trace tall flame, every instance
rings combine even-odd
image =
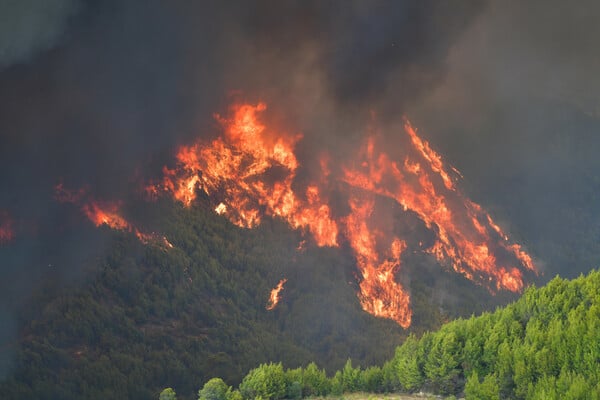
[[[373,195],[369,199],[363,200],[351,197],[349,203],[351,210],[350,214],[343,221],[346,228],[345,233],[355,254],[358,266],[362,274],[359,299],[364,310],[374,315],[394,320],[404,327],[408,327],[411,323],[412,314],[409,304],[409,297],[402,285],[395,280],[395,275],[400,265],[400,255],[407,247],[405,242],[396,237],[391,237],[388,253],[380,254],[377,250],[377,242],[383,235],[376,230],[370,229],[367,223],[374,207]]]
[[[419,138],[410,123],[406,122],[404,128],[416,150],[414,160],[406,158],[403,165],[391,160],[386,153],[376,151],[375,137],[371,137],[363,149],[359,168],[346,168],[343,180],[352,186],[393,199],[405,209],[415,212],[427,227],[437,231],[437,241],[429,250],[441,263],[449,262],[453,269],[468,278],[479,282],[494,290],[520,291],[523,287],[522,273],[517,267],[500,263],[498,255],[506,259],[508,254],[512,254],[520,265],[531,271],[535,271],[532,259],[518,244],[509,244],[507,236],[485,211],[481,207],[464,196],[456,187],[450,173],[445,169],[440,156],[432,150],[427,142]]]
[[[281,298],[280,293],[283,289],[283,287],[287,281],[286,277],[285,279],[280,280],[277,286],[271,290],[268,303],[266,307],[267,310],[272,310],[276,307],[279,302]]]
[[[325,153],[321,156],[321,177],[315,182],[303,185],[295,181],[300,164],[293,149],[303,135],[272,131],[259,120],[258,115],[266,110],[265,103],[233,105],[229,116],[214,115],[224,133],[210,142],[199,141],[189,146],[182,146],[177,153],[177,165],[173,168],[164,167],[162,180],[147,187],[148,194],[168,193],[186,206],[191,205],[200,189],[220,202],[214,210],[240,227],[252,228],[260,224],[264,216],[279,217],[295,228],[311,234],[317,245],[337,247],[343,237],[354,253],[360,273],[359,299],[363,309],[376,316],[392,319],[405,328],[410,325],[412,316],[409,294],[397,280],[401,255],[409,245],[373,217],[378,198],[387,198],[417,215],[428,229],[436,234],[435,243],[424,250],[465,277],[485,286],[492,292],[498,290],[521,291],[524,285],[522,270],[536,271],[532,259],[518,244],[510,243],[508,237],[485,210],[461,193],[455,183],[460,174],[454,169],[445,167],[442,159],[407,121],[403,128],[406,138],[406,148],[400,162],[391,157],[380,135],[371,132],[353,162],[344,164],[338,177],[330,167],[331,157]],[[342,215],[333,213],[329,195],[334,188],[347,188],[345,195],[349,211]]]
[[[265,126],[258,121],[257,113],[266,110],[265,104],[260,103],[255,106],[245,104],[234,107],[232,118],[225,118],[219,115],[214,116],[224,129],[224,135],[207,144],[199,142],[191,146],[182,146],[177,153],[178,169],[164,168],[165,173],[161,183],[148,186],[146,190],[151,193],[167,192],[188,207],[194,200],[199,186],[208,194],[218,194],[223,200],[214,211],[228,216],[233,223],[241,227],[252,228],[260,224],[263,215],[283,217],[293,228],[301,228],[310,232],[320,246],[337,246],[338,227],[336,221],[332,219],[330,206],[321,197],[319,186],[309,185],[302,194],[298,195],[292,186],[299,165],[293,150],[301,135],[275,134],[267,131]]]

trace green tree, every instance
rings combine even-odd
[[[329,383],[326,374],[324,370],[320,370],[314,362],[308,365],[303,371],[302,378],[302,390],[303,396],[307,397],[312,396],[324,396],[328,394],[330,390]]]
[[[514,383],[513,378],[514,374],[513,369],[514,362],[510,346],[506,340],[498,346],[498,354],[495,369],[496,374],[498,377],[499,388],[504,397],[510,397],[514,388]]]
[[[481,383],[477,373],[475,370],[465,383],[465,395],[467,400],[500,400],[498,384],[492,375],[487,375]]]
[[[384,391],[383,382],[383,373],[381,367],[372,366],[361,371],[361,375],[360,380],[362,384],[362,390],[367,392],[374,393],[380,393]]]
[[[391,392],[396,391],[400,389],[400,385],[397,372],[396,374],[395,358],[392,360],[387,362],[383,365],[382,370],[382,379],[383,391],[387,393],[387,392]]]
[[[225,383],[221,378],[213,378],[208,381],[198,393],[198,400],[228,400],[229,394],[231,391],[231,387],[228,387]]]
[[[454,330],[447,329],[441,331],[435,336],[424,367],[427,376],[430,380],[436,390],[443,394],[451,394],[458,391],[460,369],[459,369],[461,353],[461,349],[457,335]]]
[[[419,366],[419,342],[414,335],[410,335],[402,345],[397,348],[395,356],[397,376],[403,390],[410,391],[416,390],[422,386],[424,379]]]
[[[331,378],[331,394],[337,396],[343,395],[344,391],[343,376],[341,371],[336,371],[335,375]]]
[[[295,381],[288,385],[287,387],[286,398],[294,400],[297,400],[302,398],[302,386],[300,382],[296,381]]]
[[[227,400],[243,400],[243,396],[241,394],[239,390],[232,390],[234,391],[229,391],[227,396]]]
[[[294,369],[289,369],[285,371],[285,375],[286,393],[286,398],[291,399],[297,399],[302,397],[302,391],[303,373],[302,368],[298,368]]]
[[[159,396],[159,400],[176,400],[176,392],[171,388],[164,388],[166,389],[162,390]]]
[[[281,363],[270,363],[268,364],[262,364],[248,373],[240,385],[240,391],[244,399],[252,400],[260,396],[263,400],[280,399],[284,398],[286,394],[286,387],[284,371]]]
[[[343,392],[358,392],[361,388],[360,371],[360,367],[354,368],[350,359],[348,359],[344,366],[342,370],[342,384]]]

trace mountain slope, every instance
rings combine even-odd
[[[213,376],[220,376],[233,383],[240,381],[246,370],[262,362],[283,360],[285,366],[294,367],[316,361],[331,371],[342,366],[348,356],[366,366],[382,362],[409,333],[391,321],[373,317],[362,310],[357,295],[356,263],[344,248],[321,248],[308,241],[302,251],[296,248],[304,237],[276,220],[268,220],[255,230],[240,229],[212,211],[214,207],[205,197],[191,208],[184,208],[167,200],[140,204],[129,211],[132,217],[165,234],[174,247],[157,244],[143,245],[130,233],[101,229],[101,233],[109,238],[108,250],[84,283],[66,288],[48,283],[21,311],[20,341],[11,347],[17,354],[13,373],[0,384],[0,391],[15,399],[89,399],[102,397],[138,399],[154,397],[160,388],[171,384],[184,396],[192,396],[201,382]],[[470,313],[507,299],[490,297],[486,291],[458,275],[445,272],[430,258],[415,255],[407,257],[404,274],[412,279],[405,284],[412,290],[415,315],[412,333],[433,329],[449,318]],[[282,300],[272,312],[266,309],[269,292],[283,276],[288,279],[282,293]]]
[[[493,312],[468,319],[458,319],[443,326],[438,331],[425,334],[419,339],[411,335],[398,347],[392,360],[379,367],[362,368],[353,366],[351,360],[329,378],[314,363],[302,368],[284,370],[281,364],[262,364],[248,373],[239,386],[239,391],[227,390],[226,384],[218,378],[209,380],[199,393],[201,400],[212,398],[207,395],[215,385],[223,386],[222,395],[214,397],[222,400],[263,398],[269,400],[288,398],[298,399],[316,395],[341,395],[354,392],[402,392],[425,391],[448,395],[465,395],[467,400],[522,399],[574,399],[589,400],[600,399],[600,373],[598,369],[600,356],[600,272],[596,271],[569,282],[558,277],[541,289],[531,288],[516,302]]]

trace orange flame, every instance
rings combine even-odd
[[[88,196],[86,189],[72,190],[67,189],[61,184],[55,185],[55,197],[57,201],[64,203],[70,203],[78,205],[87,218],[97,227],[104,225],[116,230],[126,231],[131,232],[144,244],[156,243],[164,245],[165,249],[174,247],[164,236],[160,237],[153,233],[146,233],[141,231],[130,223],[120,214],[121,202],[101,202],[93,199],[85,200]]]
[[[282,291],[284,285],[287,281],[286,277],[285,279],[280,280],[277,286],[271,290],[268,303],[266,307],[267,310],[272,310],[276,307],[279,302],[281,298],[280,296],[280,292]]]
[[[396,282],[395,275],[400,265],[400,255],[407,247],[405,242],[396,237],[392,238],[388,253],[381,256],[377,250],[377,242],[378,232],[369,228],[367,222],[373,210],[374,202],[372,198],[367,200],[360,200],[356,198],[351,198],[349,204],[352,212],[345,218],[346,235],[355,253],[358,266],[362,275],[359,299],[364,310],[376,316],[392,319],[402,326],[407,327],[411,325],[412,313],[409,304],[409,297],[400,283]]]
[[[428,143],[419,138],[410,124],[407,121],[404,127],[412,142],[420,160],[411,162],[403,168],[382,152],[375,152],[375,137],[369,139],[364,149],[360,168],[346,169],[344,180],[352,186],[396,200],[404,209],[414,211],[426,225],[437,230],[437,242],[428,250],[442,263],[449,262],[453,269],[464,276],[487,286],[491,290],[521,291],[523,287],[522,272],[515,266],[499,265],[497,256],[511,254],[516,258],[517,264],[535,272],[535,267],[531,258],[518,244],[509,244],[507,236],[492,219],[479,205],[471,201],[458,191],[450,174],[444,167],[440,156],[431,149]],[[489,280],[494,282],[492,287]],[[436,183],[441,180],[442,185]]]
[[[93,201],[81,206],[83,212],[94,225],[98,227],[102,225],[106,225],[117,230],[131,230],[131,226],[124,218],[119,215],[120,203],[105,203],[101,205],[100,203]]]
[[[277,216],[287,221],[292,227],[310,231],[320,246],[337,246],[338,226],[332,218],[329,205],[322,199],[318,186],[310,186],[300,198],[291,187],[299,164],[292,149],[302,135],[272,134],[258,120],[256,114],[267,109],[264,103],[256,105],[238,105],[233,107],[233,118],[225,118],[219,115],[214,116],[224,129],[224,137],[220,137],[207,144],[197,143],[191,146],[182,146],[177,153],[178,168],[174,170],[165,167],[162,183],[147,186],[146,192],[153,193],[163,191],[172,194],[175,199],[189,206],[196,197],[198,185],[208,194],[218,193],[223,200],[215,209],[217,213],[226,215],[235,224],[241,227],[252,228],[260,224],[262,215]],[[284,177],[278,180],[269,177],[276,174]]]
[[[173,170],[165,167],[162,182],[147,186],[147,193],[168,193],[186,206],[192,205],[199,189],[219,200],[215,210],[240,227],[253,228],[266,216],[283,218],[291,227],[310,233],[318,246],[338,246],[341,237],[346,239],[355,256],[360,273],[359,300],[364,310],[376,316],[392,319],[405,328],[411,324],[410,296],[396,279],[402,252],[409,246],[372,216],[379,197],[388,198],[417,215],[429,229],[436,233],[437,239],[426,251],[467,278],[485,286],[491,291],[500,290],[521,291],[524,284],[521,269],[537,272],[532,260],[519,244],[509,243],[508,237],[481,207],[464,196],[455,186],[460,174],[455,168],[448,169],[441,158],[407,121],[404,126],[408,146],[400,164],[392,159],[377,134],[370,134],[353,163],[342,166],[342,176],[336,176],[331,167],[331,156],[326,153],[319,154],[322,176],[315,182],[302,186],[296,180],[299,164],[293,148],[303,136],[269,130],[257,116],[267,108],[263,102],[256,105],[238,104],[231,107],[231,117],[215,116],[223,130],[223,135],[210,142],[199,141],[190,146],[182,146],[177,153],[177,165]],[[346,184],[349,210],[346,215],[338,216],[333,213],[329,197],[333,187],[340,188],[340,184]]]

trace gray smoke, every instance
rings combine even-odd
[[[0,211],[9,212],[17,228],[15,242],[0,249],[0,298],[10,316],[18,303],[50,275],[68,281],[103,251],[103,241],[94,233],[80,235],[84,217],[52,200],[53,186],[59,182],[73,188],[87,186],[93,195],[107,200],[134,197],[139,182],[158,176],[178,145],[215,133],[214,112],[225,112],[231,100],[265,101],[277,123],[305,134],[298,150],[309,171],[317,149],[325,149],[344,156],[361,138],[374,110],[392,144],[398,132],[390,129],[406,114],[440,153],[463,172],[465,191],[485,206],[539,258],[554,261],[548,270],[573,274],[600,262],[600,250],[592,246],[600,235],[598,161],[594,150],[600,148],[600,81],[596,77],[600,62],[596,41],[599,36],[600,5],[590,0],[571,7],[561,1],[299,1],[260,1],[195,2],[171,0],[81,2],[76,0],[0,1]],[[566,260],[564,255],[577,253],[578,245],[586,246],[582,256]],[[13,328],[0,334],[3,341],[13,334]]]
[[[0,211],[9,213],[17,230],[14,241],[0,249],[0,303],[6,305],[1,324],[12,329],[2,332],[0,347],[13,339],[15,321],[10,318],[31,293],[50,280],[57,286],[74,283],[103,256],[106,237],[95,231],[73,205],[58,205],[53,198],[53,186],[60,182],[70,188],[87,187],[93,197],[110,200],[134,197],[141,182],[160,176],[162,166],[172,161],[173,149],[198,137],[215,134],[214,112],[224,113],[237,92],[241,100],[267,102],[273,115],[285,126],[303,133],[306,139],[299,150],[309,170],[316,146],[345,152],[340,140],[350,146],[362,135],[371,108],[389,108],[395,119],[413,98],[419,98],[437,85],[445,74],[447,53],[458,36],[483,9],[482,1],[469,1],[450,7],[446,1],[415,2],[411,1],[260,1],[202,2],[149,0],[142,2],[115,0],[96,2],[26,0],[0,3]]]
[[[0,70],[15,64],[28,62],[40,53],[49,50],[59,43],[67,27],[69,18],[76,14],[80,7],[79,0],[2,0],[0,4]]]
[[[594,1],[578,2],[576,8],[559,1],[492,1],[449,50],[445,79],[436,88],[408,107],[407,113],[441,152],[462,171],[466,178],[464,184],[475,198],[487,205],[510,231],[519,232],[536,256],[548,262],[545,280],[558,272],[564,276],[575,276],[599,264],[598,234],[600,227],[598,194],[600,187],[595,173],[600,167],[596,150],[600,145],[600,81],[596,78],[600,65],[600,51],[596,43],[600,33],[600,5]]]

